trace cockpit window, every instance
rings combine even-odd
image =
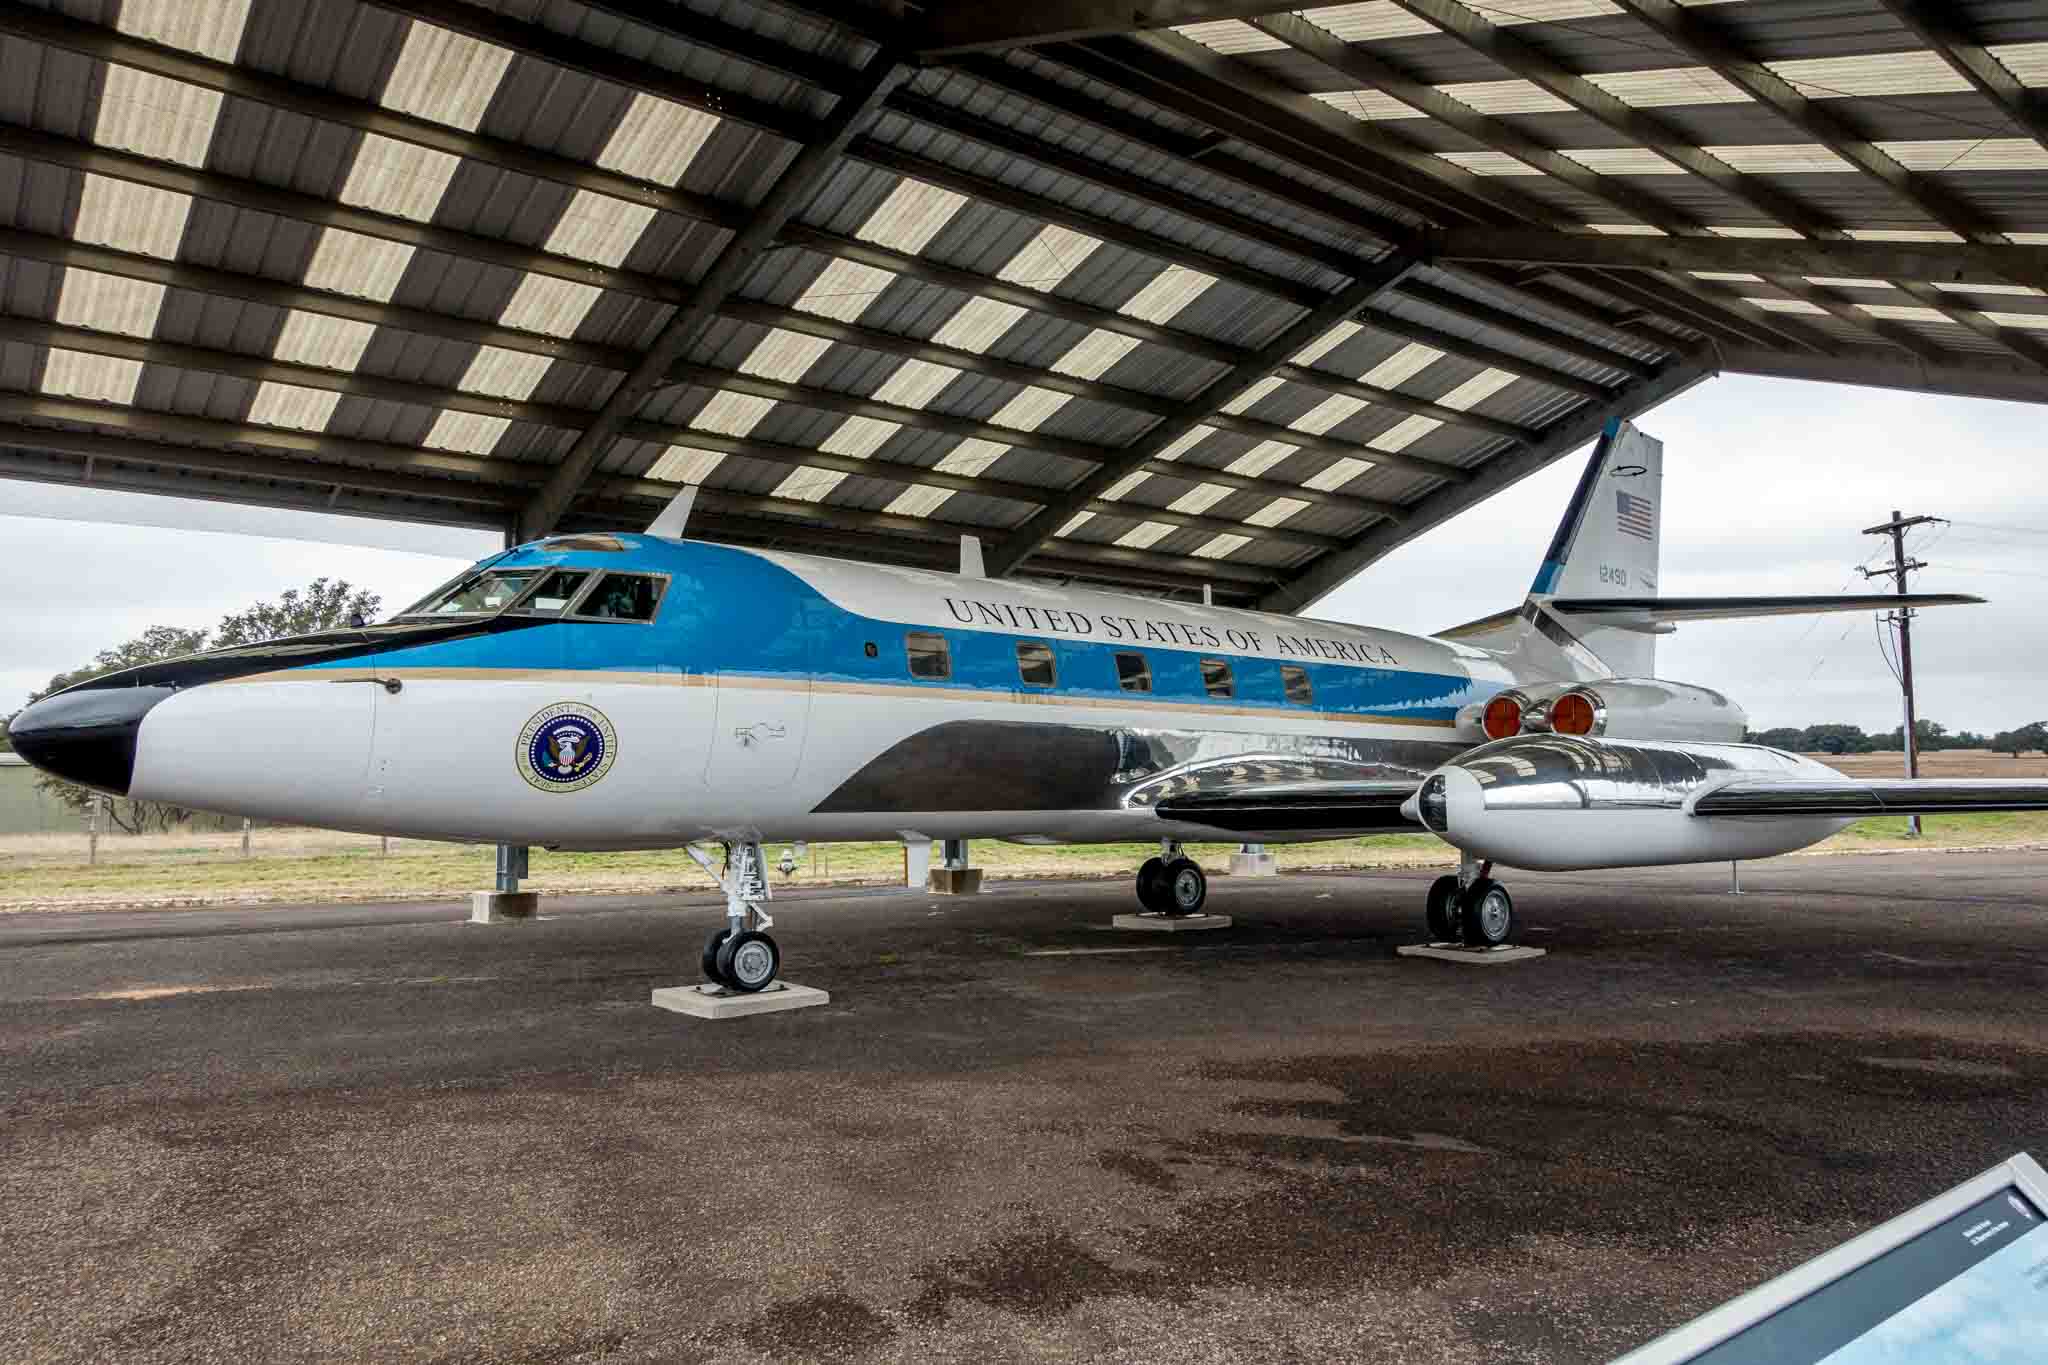
[[[502,610],[510,604],[537,574],[537,570],[514,570],[510,571],[489,571],[466,578],[451,588],[408,609],[403,615],[453,616],[458,615],[490,615]]]
[[[547,616],[559,616],[566,610],[578,592],[593,576],[591,570],[554,570],[530,593],[519,604],[518,610],[523,613]]]
[[[616,536],[600,533],[587,533],[555,537],[541,543],[537,548],[544,552],[591,551],[613,553],[622,552],[627,548]]]
[[[603,575],[578,604],[574,614],[577,618],[651,623],[657,612],[666,583],[666,579],[654,575],[619,573],[608,573]]]

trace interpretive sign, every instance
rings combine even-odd
[[[2048,1172],[2022,1154],[1618,1360],[1615,1365],[1970,1365],[2019,1365],[2048,1359]]]

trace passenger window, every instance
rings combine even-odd
[[[1019,641],[1016,646],[1020,682],[1025,686],[1050,688],[1056,684],[1056,668],[1052,648],[1047,644],[1037,641]]]
[[[665,586],[662,580],[647,575],[615,573],[604,575],[582,601],[575,615],[579,618],[639,622],[651,622],[654,618]]]
[[[1280,670],[1287,702],[1303,705],[1313,705],[1313,689],[1308,675],[1303,667],[1283,664]]]
[[[1210,697],[1221,698],[1230,698],[1234,696],[1234,681],[1230,665],[1226,661],[1213,659],[1201,659],[1200,664],[1205,690]]]
[[[1115,656],[1119,685],[1125,691],[1149,693],[1153,689],[1148,660],[1144,654],[1132,652],[1119,652]]]
[[[519,609],[523,612],[537,615],[558,616],[564,612],[579,590],[591,577],[590,572],[581,570],[556,570],[547,577],[533,593],[526,598]]]
[[[911,632],[906,634],[906,645],[911,676],[920,679],[945,680],[951,677],[949,644],[945,636],[933,633]]]

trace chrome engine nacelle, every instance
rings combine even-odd
[[[1740,744],[1747,730],[1747,712],[1723,694],[1704,687],[1655,679],[1617,678],[1575,685],[1537,703],[1524,714],[1524,732],[1550,732],[1595,738]]]
[[[1760,745],[1619,741],[1553,734],[1520,736],[1483,745],[1434,771],[1402,811],[1468,855],[1514,867],[1541,870],[1571,870],[1752,859],[1789,852],[1822,840],[1854,821],[1839,817],[1700,818],[1692,814],[1692,803],[1701,795],[1734,778],[1839,779],[1840,775],[1818,763]]]

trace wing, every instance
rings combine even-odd
[[[2048,780],[1843,780],[1833,781],[1736,780],[1707,791],[1694,801],[1691,812],[1696,817],[1819,815],[1823,816],[1872,816],[1892,814],[1993,812],[2048,809]]]
[[[1610,624],[1652,624],[1694,620],[1735,619],[1769,616],[1979,604],[1985,599],[1965,594],[1927,593],[1919,594],[1876,594],[1761,597],[1568,598],[1554,598],[1545,605],[1564,616],[1606,618]]]
[[[1254,785],[1166,798],[1155,806],[1161,817],[1239,833],[1362,833],[1415,831],[1424,828],[1402,816],[1399,808],[1420,786],[1417,780],[1391,781],[1336,781]]]

